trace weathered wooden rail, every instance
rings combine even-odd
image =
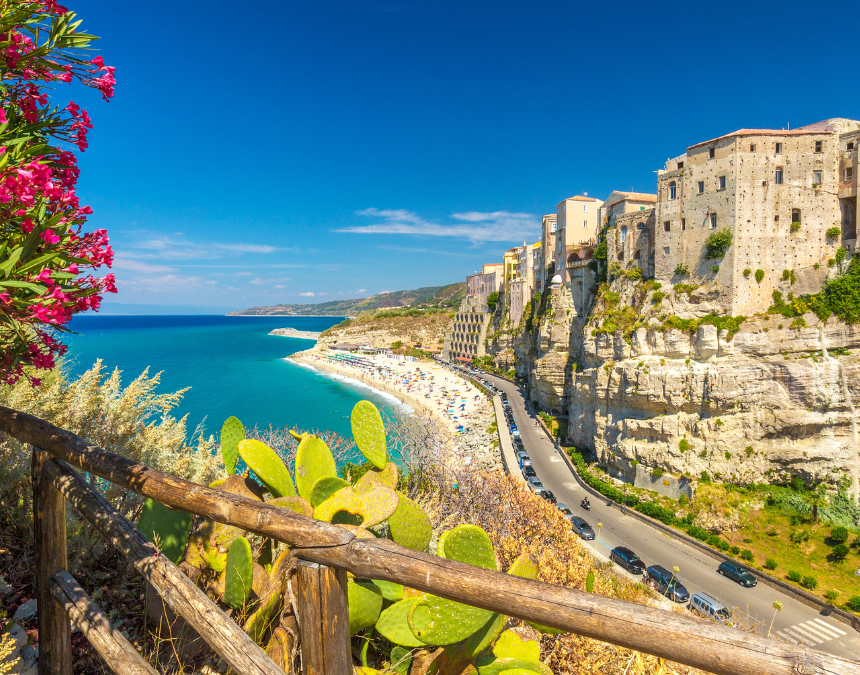
[[[387,540],[358,539],[345,529],[243,497],[197,485],[105,451],[64,430],[32,416],[0,406],[0,430],[33,446],[34,519],[40,640],[39,675],[69,675],[71,671],[70,621],[80,628],[116,673],[149,673],[153,671],[115,629],[67,571],[65,503],[69,501],[104,538],[119,549],[160,594],[238,674],[282,675],[282,671],[259,647],[76,472],[73,466],[173,507],[290,544],[300,562],[297,577],[303,675],[348,675],[352,672],[345,575],[348,570],[357,577],[391,581],[457,601],[619,645],[719,674],[758,675],[860,675],[860,662],[785,643],[651,607],[499,573],[403,548]]]

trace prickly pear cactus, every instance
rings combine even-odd
[[[311,502],[311,492],[314,485],[320,478],[329,477],[337,478],[337,469],[335,461],[328,447],[322,439],[307,434],[300,442],[297,449],[295,463],[295,476],[296,486],[299,496]]]
[[[340,512],[345,512],[356,515],[364,520],[359,524],[365,528],[381,523],[394,513],[399,503],[397,493],[382,485],[376,484],[371,491],[359,494],[351,487],[343,488],[331,496],[314,510],[314,518],[328,522],[333,522],[334,516]]]
[[[236,610],[244,606],[251,594],[253,586],[253,556],[250,544],[246,538],[241,536],[234,539],[229,546],[226,560],[224,598],[225,603]]]
[[[402,585],[392,582],[380,580],[374,580],[371,582],[379,587],[382,593],[384,600],[396,602],[404,598],[404,588]]]
[[[445,532],[440,537],[438,545],[438,555],[445,558],[497,571],[498,565],[492,543],[484,530],[478,526],[463,524]]]
[[[412,652],[404,647],[397,645],[390,651],[390,670],[391,670],[399,675],[407,675],[412,661]]]
[[[380,483],[394,490],[397,489],[400,476],[397,466],[394,462],[388,462],[383,470],[369,470],[356,482],[355,487],[357,491],[361,492],[371,489],[374,483]]]
[[[363,580],[355,580],[349,579],[348,585],[349,622],[351,636],[359,631],[375,624],[379,619],[383,601],[381,590],[371,582]]]
[[[376,407],[368,401],[359,401],[352,410],[351,417],[351,426],[355,442],[359,449],[369,462],[380,470],[384,469],[388,460],[386,436],[383,422],[380,414]]]
[[[593,572],[589,571],[586,577],[586,591],[590,593],[594,593],[595,576]]]
[[[411,648],[422,647],[426,644],[417,638],[409,627],[408,618],[409,613],[420,598],[412,597],[395,602],[382,612],[376,624],[376,630],[384,637],[394,644]]]
[[[221,435],[221,450],[223,462],[229,476],[235,472],[238,456],[238,446],[239,442],[245,439],[245,431],[243,426],[238,418],[231,416],[226,420],[222,426]]]
[[[238,452],[244,461],[275,497],[295,496],[296,492],[289,471],[282,461],[274,451],[262,442],[252,439],[241,440],[238,446]]]
[[[425,551],[432,536],[432,524],[429,517],[423,509],[403,494],[398,493],[398,507],[388,520],[391,537],[395,543],[417,551]]]
[[[540,661],[540,642],[533,640],[523,639],[512,630],[506,630],[500,637],[494,646],[492,657],[479,657],[477,663],[479,675],[496,675],[509,670],[524,670],[543,675],[552,675],[552,671]]]
[[[182,559],[191,530],[192,522],[192,515],[186,512],[174,510],[154,500],[147,498],[138,525],[138,530],[148,539],[153,542],[157,539],[161,547],[161,551],[174,565]]]
[[[282,508],[288,508],[300,515],[303,515],[309,517],[313,517],[313,508],[310,503],[298,496],[290,496],[288,497],[280,497],[266,502],[270,505]]]
[[[538,578],[538,565],[536,560],[529,554],[523,552],[515,561],[510,568],[508,573],[512,575],[535,580]],[[553,628],[533,622],[526,622],[529,626],[543,633],[550,634],[559,634],[565,632],[561,630]]]
[[[340,490],[350,486],[348,482],[336,476],[323,476],[314,483],[311,492],[309,500],[314,509],[335,493]]]

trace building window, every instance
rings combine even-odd
[[[645,228],[645,223],[643,222],[639,222],[637,225],[637,229],[642,230],[646,229]]]
[[[710,148],[709,149],[709,159],[711,159],[715,158],[715,149],[716,148],[712,147]]]
[[[776,143],[775,144],[775,154],[782,154],[783,150],[783,143],[779,142],[778,142]]]
[[[823,152],[823,141],[815,141],[815,153],[819,153]]]
[[[637,249],[634,254],[634,259],[636,260],[640,260],[641,256],[640,251]]]
[[[792,209],[792,223],[796,223],[794,222],[800,223],[801,221],[801,210],[799,209]]]
[[[705,190],[705,185],[704,181],[699,181],[698,184],[698,194],[703,194]]]
[[[683,161],[679,161],[677,164],[677,169],[683,169],[684,167],[684,163]]]
[[[778,184],[783,184],[783,169],[781,168],[777,168],[775,172],[775,183]]]
[[[583,212],[587,212],[588,210],[588,209],[587,205],[583,205]]]
[[[589,221],[585,220],[583,222],[583,228],[588,228],[588,222]]]
[[[817,185],[821,185],[822,181],[822,172],[820,171],[814,171],[813,174],[813,184],[817,186]]]
[[[855,143],[853,142],[848,142],[846,147],[847,151],[851,151],[854,149],[855,145]]]
[[[623,226],[621,229],[621,241],[622,243],[626,241],[627,233],[627,226]]]
[[[669,199],[673,200],[677,198],[677,187],[675,182],[674,181],[669,183]]]
[[[670,253],[670,247],[664,247],[663,252],[664,250],[664,254],[669,255]]]
[[[669,221],[665,221],[664,224],[664,231],[666,232],[670,232],[671,228],[671,222]]]
[[[851,166],[845,168],[844,173],[844,181],[849,182],[853,181],[854,173],[854,168]]]
[[[756,145],[754,144],[750,144],[750,152],[755,152],[756,150]]]
[[[710,225],[711,229],[716,229],[717,227],[717,214],[715,213],[711,213],[710,216]]]
[[[779,215],[775,215],[774,218],[774,222],[778,222],[779,220]]]
[[[624,259],[624,251],[622,250],[618,252],[618,256],[617,256],[619,261],[623,261]]]
[[[682,218],[681,221],[681,227],[682,231],[685,231],[686,227],[686,223],[685,218]]]

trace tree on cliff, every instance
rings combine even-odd
[[[54,368],[56,356],[66,352],[58,337],[74,314],[99,307],[104,292],[116,292],[112,273],[97,279],[91,272],[114,261],[105,230],[82,231],[92,208],[81,205],[75,192],[79,171],[74,149],[84,152],[92,123],[86,111],[73,101],[64,106],[48,98],[48,84],[79,82],[100,91],[106,101],[114,95],[114,68],[104,64],[102,57],[89,54],[94,36],[79,32],[75,15],[52,0],[7,0],[0,11],[0,218],[3,232],[0,242],[0,379],[10,384],[25,376],[34,386],[40,383],[33,370]]]

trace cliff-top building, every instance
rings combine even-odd
[[[541,282],[541,290],[549,285],[551,276],[548,276],[548,270],[552,269],[555,275],[557,219],[557,214],[549,214],[542,217],[541,238],[541,251],[542,265],[539,275]]]
[[[860,122],[844,119],[832,119],[791,130],[744,129],[689,147],[684,155],[669,160],[658,174],[658,196],[654,218],[654,277],[681,281],[688,277],[698,283],[714,282],[726,310],[733,315],[749,314],[767,309],[785,270],[793,273],[797,283],[791,288],[795,294],[817,292],[828,273],[827,263],[841,245],[853,252],[856,247],[857,180],[857,145],[860,140]],[[726,228],[732,233],[732,244],[723,257],[705,258],[707,237]],[[838,228],[839,236],[826,235],[833,228]]]
[[[597,199],[584,196],[573,196],[564,200],[557,205],[556,215],[557,223],[555,254],[555,273],[560,275],[565,283],[570,281],[567,262],[570,255],[576,248],[595,245],[600,223],[600,208],[604,202]]]

